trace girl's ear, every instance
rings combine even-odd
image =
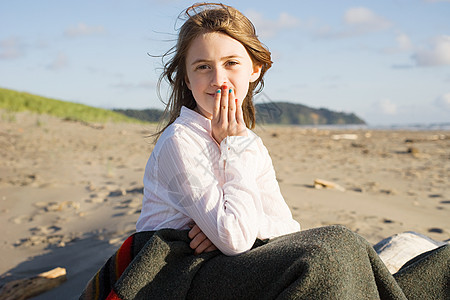
[[[185,76],[185,82],[189,90],[191,90],[191,86],[188,76]]]
[[[250,82],[254,82],[259,78],[261,73],[262,65],[253,65],[253,71],[250,77]]]

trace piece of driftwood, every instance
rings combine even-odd
[[[317,189],[326,188],[331,189],[335,189],[341,191],[345,191],[345,188],[333,182],[320,179],[315,179],[314,182],[314,187]]]
[[[413,258],[423,253],[434,249],[445,244],[445,242],[436,241],[424,235],[411,231],[407,231],[384,239],[375,245],[374,248],[391,273],[394,274],[407,262]]]
[[[66,275],[66,269],[58,267],[49,271],[42,273],[32,277],[12,281],[5,284],[0,291],[0,300],[21,300],[28,299],[35,296],[52,289],[58,286],[67,280]]]
[[[358,139],[358,135],[354,134],[335,134],[334,136],[333,134],[331,138],[334,140],[356,140]]]

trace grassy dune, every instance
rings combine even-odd
[[[0,108],[10,112],[30,111],[40,114],[47,114],[69,120],[100,123],[111,122],[140,122],[138,119],[131,118],[119,113],[110,110],[97,108],[81,104],[62,101],[39,96],[23,92],[0,88]]]

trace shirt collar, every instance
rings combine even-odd
[[[199,125],[206,130],[206,131],[211,132],[211,120],[198,113],[195,111],[188,108],[182,105],[180,113],[180,117],[183,122],[187,124],[195,124]]]

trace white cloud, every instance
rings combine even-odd
[[[434,104],[440,109],[450,112],[450,93],[445,93],[447,94],[442,95],[435,100]]]
[[[344,28],[338,29],[334,29],[327,25],[323,26],[317,30],[315,36],[323,38],[344,38],[356,36],[363,35],[388,29],[392,26],[391,22],[385,18],[376,14],[368,8],[362,7],[355,7],[347,10],[344,14],[343,18]]]
[[[24,55],[23,50],[24,47],[20,40],[16,37],[11,37],[0,41],[0,59],[15,59],[20,57]]]
[[[409,36],[403,33],[398,33],[396,37],[397,46],[400,51],[407,51],[411,50],[413,46]]]
[[[282,28],[293,28],[299,25],[300,24],[300,20],[297,18],[288,14],[283,12],[284,13],[280,13],[278,21],[278,26]]]
[[[297,18],[289,14],[284,12],[279,14],[278,19],[274,20],[265,18],[262,14],[256,11],[249,11],[245,14],[252,22],[257,30],[258,35],[263,38],[270,38],[276,36],[281,30],[286,29],[290,29],[298,27],[300,24],[300,20]]]
[[[446,35],[442,35],[434,39],[431,46],[427,48],[423,48],[416,51],[413,57],[418,66],[429,66],[450,65],[450,36]]]
[[[68,66],[68,60],[67,56],[63,53],[59,53],[55,59],[47,66],[48,69],[53,70],[59,70],[63,69]]]
[[[393,115],[397,114],[397,105],[394,103],[390,101],[392,100],[385,98],[387,99],[382,99],[374,103],[373,102],[372,108],[376,111],[374,112],[380,113],[386,115]]]
[[[70,27],[65,30],[64,35],[68,37],[73,37],[82,36],[93,35],[104,34],[105,30],[103,26],[89,26],[84,23],[80,23],[75,26]]]
[[[413,49],[413,45],[409,37],[409,36],[404,33],[400,32],[396,34],[396,45],[393,47],[383,49],[384,54],[385,53],[392,54],[410,51]]]
[[[376,14],[369,9],[364,7],[358,7],[354,8],[351,8],[347,10],[344,16],[344,22],[349,25],[358,27],[365,31],[377,31],[386,29],[392,26],[391,22],[384,18]]]

